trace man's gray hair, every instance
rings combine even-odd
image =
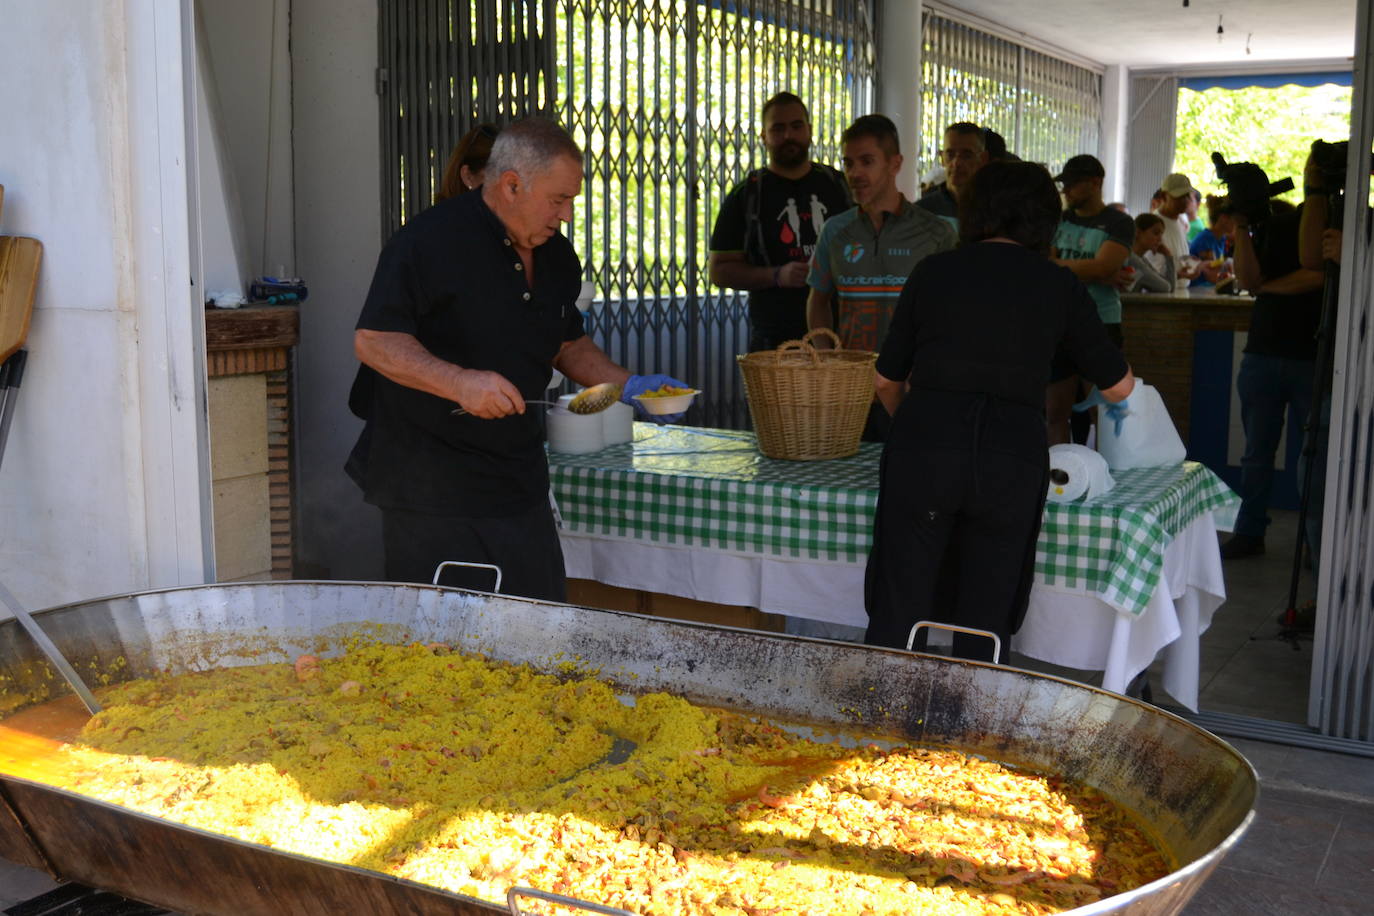
[[[562,126],[547,118],[532,116],[514,122],[503,128],[494,143],[486,166],[485,177],[486,181],[494,181],[506,171],[514,171],[524,182],[529,182],[548,171],[553,162],[563,156],[582,163],[583,153],[572,137]]]

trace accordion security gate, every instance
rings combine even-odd
[[[1374,246],[1364,230],[1368,217],[1360,203],[1369,199],[1370,177],[1363,161],[1374,142],[1374,17],[1367,3],[1359,5],[1356,34],[1355,99],[1348,169],[1339,313],[1334,322],[1335,357],[1326,504],[1318,597],[1319,611],[1309,705],[1309,723],[1328,735],[1374,743]]]
[[[931,11],[923,20],[921,148],[918,155],[921,174],[937,165],[945,125],[967,120],[992,129],[1004,136],[1010,150],[1026,160],[1044,163],[1056,172],[1071,155],[1098,152],[1101,111],[1101,73],[963,23]]]
[[[636,371],[668,372],[704,390],[689,418],[692,423],[739,428],[749,420],[735,357],[747,344],[747,297],[710,285],[707,267],[709,234],[724,196],[749,170],[763,164],[759,115],[764,101],[780,89],[796,92],[809,104],[813,122],[813,158],[836,162],[839,135],[857,113],[870,110],[875,67],[871,0],[431,0],[381,0],[379,91],[382,97],[384,235],[431,202],[451,148],[474,123],[543,113],[566,125],[586,152],[586,184],[568,232],[598,293],[587,317],[588,332],[616,360]]]

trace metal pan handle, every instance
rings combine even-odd
[[[512,886],[507,893],[507,901],[511,916],[524,916],[518,905],[518,898],[522,896],[534,898],[572,908],[609,916],[635,916],[628,911],[526,887]]]
[[[917,632],[923,628],[938,629],[978,636],[984,636],[991,639],[994,645],[994,661],[998,664],[1002,664],[1002,645],[999,636],[991,631],[931,621],[918,621],[911,630],[905,648],[910,651],[914,643]]]
[[[0,582],[0,603],[6,606],[77,695],[92,715],[100,713],[101,708],[91,691],[70,663],[37,623],[4,584]]]
[[[461,567],[491,569],[495,574],[495,583],[493,593],[500,593],[503,575],[499,566],[487,563],[459,561],[443,561],[436,567],[432,581],[432,585],[438,585],[442,571],[448,567]]]

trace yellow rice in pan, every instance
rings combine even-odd
[[[274,848],[354,865],[498,902],[511,885],[531,886],[656,916],[830,914],[1042,914],[1077,907],[1156,879],[1169,870],[1160,852],[1126,814],[1092,789],[950,751],[915,747],[857,748],[810,740],[770,724],[659,694],[643,695],[627,706],[607,683],[584,677],[558,678],[432,646],[365,645],[340,656],[136,681],[101,690],[106,707],[66,750],[77,765],[64,787],[132,809]],[[606,761],[617,737],[638,745],[623,763]]]

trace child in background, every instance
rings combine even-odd
[[[1229,198],[1215,195],[1207,195],[1206,208],[1208,215],[1208,228],[1202,231],[1190,244],[1190,253],[1201,261],[1201,274],[1190,282],[1190,287],[1212,287],[1231,275],[1231,268],[1228,262],[1231,252],[1235,227],[1234,220],[1229,212]]]
[[[1135,218],[1136,229],[1133,247],[1127,261],[1127,268],[1130,272],[1125,288],[1126,292],[1171,292],[1176,271],[1174,255],[1163,242],[1164,228],[1163,218],[1153,213],[1142,213]]]

